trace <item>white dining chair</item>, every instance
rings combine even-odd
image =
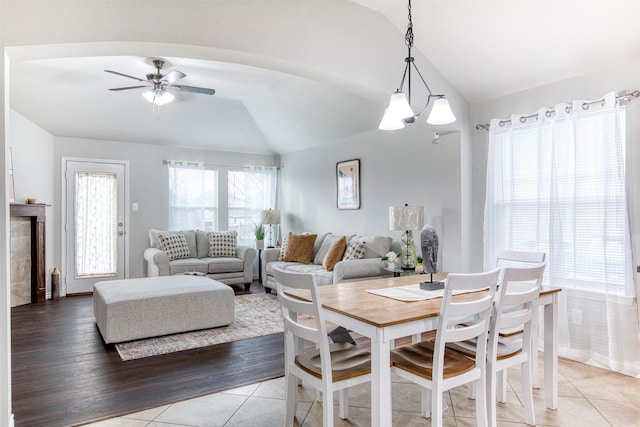
[[[520,365],[521,369],[522,399],[525,411],[525,422],[530,425],[535,425],[532,390],[532,373],[531,364],[535,362],[533,349],[534,341],[532,336],[537,318],[537,303],[546,264],[542,263],[532,267],[520,267],[504,268],[501,283],[498,291],[490,322],[487,355],[487,409],[489,426],[496,427],[496,399],[497,391],[496,386],[500,374],[504,374],[510,367]],[[446,345],[448,349],[456,351],[469,357],[477,357],[478,339],[473,339],[465,341]],[[500,337],[500,331],[513,329],[520,329],[522,333],[522,339],[518,341],[508,340]]]
[[[546,261],[546,253],[538,251],[496,250],[495,267],[524,267],[537,265]],[[534,324],[532,338],[534,341],[533,354],[534,363],[532,363],[533,388],[539,388],[538,361],[538,349],[537,345],[538,329],[538,325]],[[498,400],[503,403],[506,401],[507,391],[507,372],[500,372],[498,379]],[[509,339],[521,339],[522,331],[517,328],[512,330],[505,330],[500,333],[502,338]]]
[[[491,271],[473,274],[449,274],[445,286],[436,333],[435,341],[425,341],[391,350],[392,372],[421,386],[422,390],[422,413],[425,418],[431,417],[431,426],[442,426],[443,408],[443,395],[446,391],[464,384],[471,383],[475,384],[477,426],[487,426],[486,381],[486,348],[489,321],[501,269],[497,268]],[[446,348],[446,344],[469,340],[475,338],[479,341],[475,359],[469,358],[459,353]],[[454,301],[453,294],[462,292],[468,294],[457,296]],[[467,320],[462,324],[461,319]]]
[[[284,326],[285,350],[285,372],[286,426],[293,426],[297,401],[297,389],[299,380],[322,393],[323,427],[333,426],[333,395],[336,390],[339,394],[339,416],[343,419],[348,418],[348,388],[360,384],[369,382],[371,378],[371,354],[348,342],[330,343],[314,275],[309,274],[289,272],[274,266],[277,296],[281,306]],[[287,289],[304,289],[310,291],[311,303],[290,296],[285,293]],[[298,315],[311,316],[316,320],[313,324],[298,321]],[[316,346],[308,346],[309,341]]]

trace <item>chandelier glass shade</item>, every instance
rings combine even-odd
[[[455,121],[456,119],[445,96],[440,94],[434,95],[417,67],[411,54],[411,50],[413,46],[413,27],[411,11],[411,0],[408,1],[408,17],[409,21],[407,31],[405,35],[405,43],[408,49],[408,54],[405,60],[405,68],[399,88],[391,95],[390,100],[379,126],[380,130],[394,130],[403,128],[406,124],[410,124],[414,123],[418,116],[425,112],[429,106],[432,100],[434,100],[432,108],[426,123],[434,125],[440,125],[449,124]],[[411,106],[412,74],[412,70],[416,73],[426,89],[428,93],[426,105],[421,110],[416,113]],[[405,91],[405,81],[406,83],[406,94]]]

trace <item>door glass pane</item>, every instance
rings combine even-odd
[[[117,215],[117,175],[109,173],[90,173],[83,172],[75,174],[75,193],[75,254],[76,278],[92,276],[109,276],[116,275],[117,269],[118,220]]]

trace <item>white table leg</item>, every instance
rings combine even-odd
[[[558,403],[558,308],[558,293],[551,294],[552,303],[544,305],[544,388],[546,405],[548,409],[557,409]]]
[[[391,377],[390,370],[390,341],[383,341],[383,335],[379,329],[376,337],[371,339],[371,354],[372,370],[371,393],[371,405],[372,427],[387,427],[392,425]]]

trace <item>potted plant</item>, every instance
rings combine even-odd
[[[396,262],[398,258],[398,256],[395,252],[391,251],[390,251],[383,257],[382,258],[383,261],[387,261],[387,270],[395,270],[396,266]]]
[[[256,224],[254,229],[254,233],[256,240],[256,249],[264,249],[264,244],[265,230],[264,226],[261,222],[260,224]]]
[[[417,262],[415,268],[415,272],[419,274],[423,274],[425,269],[424,265],[423,258],[418,256],[416,259]]]

